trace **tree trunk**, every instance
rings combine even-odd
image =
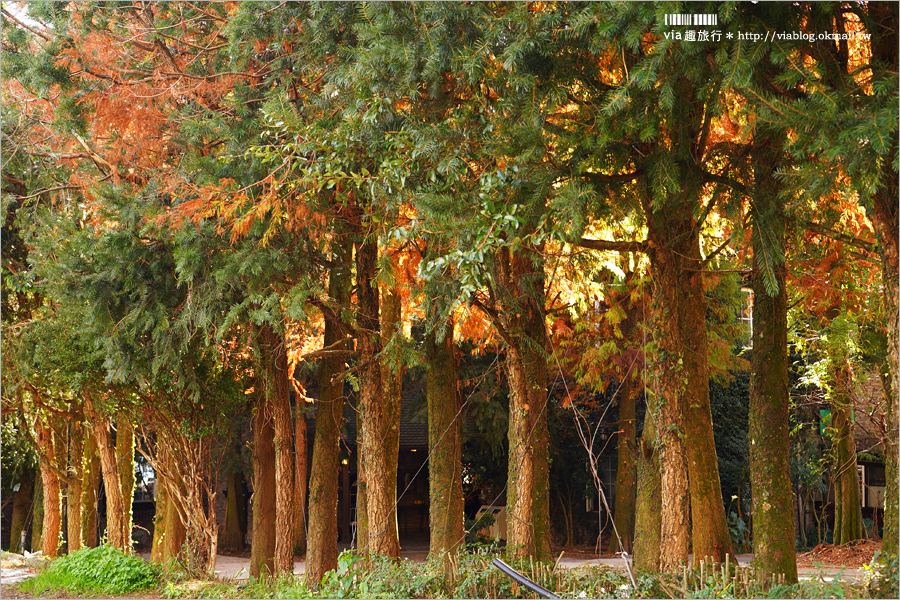
[[[68,554],[74,552],[82,548],[82,516],[84,441],[84,432],[81,419],[73,415],[69,424],[69,451],[67,472],[68,476],[67,501],[67,516]]]
[[[34,514],[31,518],[31,551],[36,552],[43,549],[44,545],[44,487],[43,474],[38,466],[38,472],[42,475],[35,480],[34,491]]]
[[[883,173],[880,186],[873,198],[873,208],[870,215],[879,244],[881,254],[884,309],[887,319],[888,356],[889,374],[885,379],[889,382],[889,389],[885,389],[887,400],[885,426],[882,432],[884,450],[886,479],[884,525],[882,551],[897,554],[900,535],[900,500],[898,458],[900,419],[900,324],[900,255],[900,208],[897,199],[899,194],[897,173],[893,161],[885,158],[883,165]],[[891,2],[875,2],[868,5],[873,19],[879,26],[872,38],[872,58],[888,68],[896,69],[897,52],[900,23],[898,4]],[[898,133],[894,130],[891,140],[890,158],[898,155]]]
[[[701,559],[723,561],[726,554],[733,556],[730,537],[725,520],[709,399],[706,311],[698,233],[695,229],[690,203],[679,197],[666,211],[652,212],[648,222],[651,266],[654,279],[654,314],[659,337],[656,341],[660,350],[655,370],[662,394],[656,398],[661,449],[663,517],[661,569],[671,571],[687,560],[689,525],[695,564]]]
[[[690,508],[688,472],[683,423],[684,384],[682,377],[682,348],[678,338],[676,291],[679,284],[677,275],[671,262],[674,257],[671,253],[651,253],[651,263],[654,269],[653,286],[654,290],[651,311],[658,351],[650,356],[652,371],[647,410],[648,418],[652,418],[657,438],[653,446],[658,457],[661,471],[660,486],[661,507],[659,569],[665,571],[673,571],[683,563],[687,563],[690,538],[689,512]]]
[[[637,452],[635,396],[637,392],[634,385],[633,372],[628,372],[624,376],[618,396],[619,415],[617,445],[616,492],[614,514],[616,527],[618,534],[611,537],[608,552],[613,553],[621,551],[632,553],[634,536],[637,484]],[[623,548],[618,547],[620,537]]]
[[[860,494],[851,406],[847,402],[846,392],[840,391],[849,389],[850,373],[849,365],[844,361],[836,365],[837,370],[833,392],[831,413],[832,417],[832,444],[833,472],[835,492],[835,521],[833,539],[834,545],[840,545],[866,537],[862,521]]]
[[[430,557],[434,560],[439,558],[445,575],[451,576],[453,568],[452,560],[464,538],[464,498],[462,488],[462,455],[460,402],[456,369],[456,349],[453,339],[454,323],[449,318],[443,331],[436,326],[425,335],[425,354],[428,371],[426,389],[428,409],[429,451],[429,475]]]
[[[262,367],[265,371],[267,401],[273,416],[275,456],[275,549],[274,564],[275,574],[289,573],[293,572],[294,516],[293,511],[294,477],[294,464],[293,425],[291,417],[290,396],[290,385],[288,369],[287,353],[283,337],[278,335],[270,325],[265,324],[260,327],[260,348],[262,359]]]
[[[294,552],[299,555],[305,555],[307,551],[307,533],[306,516],[308,469],[308,458],[307,423],[306,417],[301,408],[305,402],[298,397],[294,420],[295,462],[293,503],[293,525],[294,535],[293,544]]]
[[[35,474],[32,469],[28,468],[23,470],[22,475],[19,481],[19,488],[14,494],[12,515],[11,516],[10,539],[10,550],[20,552],[25,548],[20,548],[21,536],[27,524],[27,521],[33,505],[34,492]]]
[[[392,557],[399,557],[399,543],[393,511],[396,488],[390,489],[389,482],[392,465],[396,469],[396,461],[391,461],[389,450],[384,442],[391,428],[398,424],[389,420],[392,416],[384,402],[379,355],[382,349],[379,319],[379,297],[376,283],[377,267],[377,243],[367,241],[358,243],[356,256],[359,335],[358,342],[360,367],[359,376],[360,387],[359,416],[361,423],[361,443],[359,447],[359,495],[364,498],[366,509],[365,531],[358,527],[358,546],[363,554],[370,553]]]
[[[113,443],[109,423],[99,415],[94,408],[92,398],[85,392],[85,411],[88,418],[93,424],[94,434],[98,446],[105,494],[106,494],[107,540],[110,545],[124,551],[128,551],[129,545],[129,540],[123,537],[123,500],[117,468],[116,449]]]
[[[59,549],[61,529],[61,505],[60,480],[53,468],[52,462],[56,460],[56,444],[61,441],[56,439],[53,428],[38,417],[35,424],[40,457],[40,465],[43,493],[42,551],[45,558],[56,558]]]
[[[34,486],[33,512],[32,521],[32,533],[31,548],[32,552],[37,551],[43,547],[43,519],[44,513],[43,490],[43,485],[42,480]],[[39,468],[38,472],[42,474]]]
[[[173,499],[167,490],[168,497],[167,498],[165,518],[166,527],[163,558],[165,562],[178,558],[181,554],[186,542],[187,534],[186,527]]]
[[[648,572],[656,572],[660,570],[661,549],[661,470],[657,444],[658,440],[652,414],[648,407],[644,421],[644,426],[638,449],[637,470],[634,549],[634,565],[636,570]]]
[[[134,455],[135,451],[134,438],[134,428],[125,413],[120,413],[117,419],[116,442],[116,449],[117,467],[122,500],[122,531],[123,549],[130,553],[132,546],[131,536],[133,527],[133,500],[135,480]]]
[[[234,550],[240,550],[244,543],[244,506],[243,475],[241,471],[236,471],[228,475],[227,482],[227,499],[225,523],[225,529],[222,535],[222,546],[227,549]]]
[[[344,401],[342,372],[345,364],[344,358],[338,355],[329,355],[321,358],[318,374],[319,401],[316,411],[316,423],[309,491],[309,532],[306,573],[308,582],[315,586],[321,582],[326,572],[337,568],[338,549],[337,545],[338,533],[337,529],[338,473],[340,469],[340,431]],[[338,307],[346,305],[349,299],[350,272],[349,253],[345,245],[335,249],[335,265],[330,272],[329,295]],[[342,336],[339,312],[325,313],[324,347],[329,348],[338,343]]]
[[[85,547],[95,547],[99,544],[97,507],[102,477],[99,451],[95,435],[92,429],[85,424],[84,439],[84,464],[82,498],[82,542]]]
[[[399,551],[399,534],[396,510],[397,500],[397,485],[400,433],[400,415],[402,395],[402,358],[399,350],[393,349],[381,358],[381,374],[384,391],[383,401],[384,409],[384,419],[388,425],[383,442],[386,453],[386,483],[390,506],[389,526],[393,527],[392,537],[397,538]],[[381,325],[382,347],[388,349],[395,336],[402,336],[402,299],[398,289],[384,289],[382,299],[382,312]]]
[[[546,351],[547,343],[544,309],[544,275],[539,252],[520,250],[514,255],[504,248],[497,260],[497,295],[500,299],[500,315],[506,335],[506,370],[510,390],[507,507],[508,544],[515,548],[516,555],[546,559],[550,557],[549,506],[549,478]]]
[[[274,442],[275,428],[266,392],[261,388],[265,385],[263,377],[258,377],[257,382],[257,401],[254,414],[253,471],[254,469],[252,512],[253,526],[252,535],[250,575],[257,578],[271,576],[274,572],[274,565],[276,537],[276,515],[275,448]]]
[[[168,529],[167,519],[169,502],[166,481],[161,477],[157,475],[156,484],[156,492],[154,506],[155,510],[154,519],[154,527],[153,538],[151,548],[151,563],[159,564],[166,561],[166,540]],[[162,461],[161,453],[163,449],[158,446],[157,460]]]
[[[754,563],[761,566],[766,573],[783,575],[787,583],[797,583],[796,547],[793,523],[793,498],[790,476],[790,405],[788,371],[786,271],[783,261],[774,267],[778,290],[773,296],[766,290],[763,266],[764,243],[784,246],[784,215],[777,203],[778,183],[774,176],[777,160],[770,156],[770,149],[781,147],[771,139],[764,138],[754,144],[755,196],[756,219],[766,221],[753,227],[764,227],[773,233],[774,239],[759,232],[753,236],[754,269],[752,275],[753,297],[753,329],[749,417],[750,463],[753,509],[753,535]]]

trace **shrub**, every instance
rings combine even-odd
[[[74,594],[124,594],[153,587],[158,583],[158,570],[139,557],[127,554],[108,545],[103,545],[96,548],[83,549],[53,561],[49,566],[34,578],[23,582],[21,589],[39,595],[48,590],[63,589]]]
[[[898,555],[885,553],[880,551],[875,553],[872,562],[866,566],[866,590],[871,598],[900,598],[900,575],[898,575]]]

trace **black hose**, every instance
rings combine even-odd
[[[545,598],[560,600],[560,597],[526,578],[512,568],[499,558],[492,560],[492,564],[521,585]]]

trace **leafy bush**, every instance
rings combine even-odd
[[[125,554],[121,551],[108,545],[103,545],[96,548],[83,549],[53,561],[45,570],[32,579],[22,582],[21,589],[39,595],[47,591],[62,589],[74,594],[123,594],[154,587],[158,580],[158,569],[139,557]]]
[[[898,555],[885,553],[880,551],[875,553],[872,562],[866,566],[866,590],[871,598],[900,598],[900,574],[898,574]]]

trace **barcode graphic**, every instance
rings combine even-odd
[[[668,26],[717,26],[717,14],[667,14],[665,17],[665,24]]]

